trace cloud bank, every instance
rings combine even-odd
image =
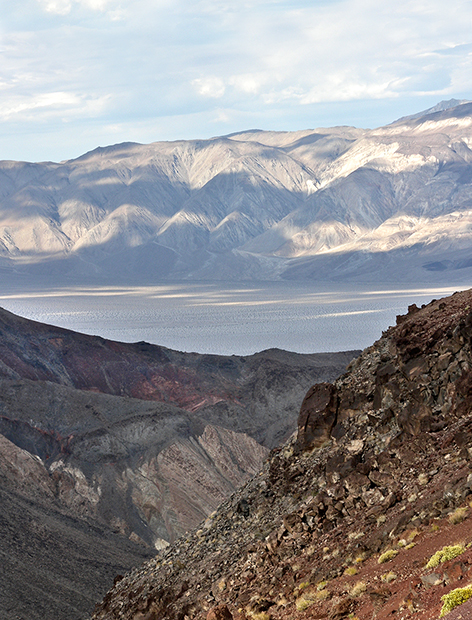
[[[98,146],[128,140],[147,142],[163,139],[207,137],[255,127],[266,129],[297,129],[338,124],[369,126],[386,123],[450,97],[472,98],[472,1],[451,0],[446,6],[438,1],[400,0],[393,4],[362,0],[245,0],[24,0],[20,3],[1,0],[2,20],[0,27],[0,120],[1,126],[0,159],[66,159]]]

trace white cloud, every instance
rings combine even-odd
[[[107,10],[109,6],[116,6],[116,10],[112,11],[112,15],[119,15],[121,10],[119,4],[116,0],[37,0],[40,5],[46,12],[59,15],[68,15],[75,5],[84,7],[84,8],[99,12],[103,12]]]
[[[225,85],[223,80],[217,77],[213,76],[209,76],[205,78],[198,78],[193,80],[192,84],[198,93],[199,94],[204,97],[215,98],[217,99],[223,97],[225,90]]]
[[[69,13],[72,7],[72,2],[69,0],[38,0],[46,12],[57,14],[60,15],[65,15]]]
[[[246,97],[258,97],[262,105],[271,106],[290,101],[295,105],[312,105],[322,102],[343,102],[367,99],[395,99],[408,93],[447,92],[453,76],[458,73],[457,57],[425,64],[422,59],[439,47],[455,48],[470,39],[470,24],[460,17],[466,8],[462,2],[453,2],[449,12],[444,12],[444,5],[434,0],[427,3],[401,0],[394,5],[377,3],[372,0],[344,0],[327,4],[296,2],[290,4],[263,2],[238,5],[226,2],[206,2],[203,7],[222,32],[215,42],[214,61],[210,56],[206,45],[207,64],[199,68],[201,76],[192,82],[201,95],[226,99],[234,104]],[[220,44],[231,53],[219,52],[226,62],[221,62],[216,47]],[[471,78],[464,83],[470,88]]]
[[[244,93],[254,95],[260,93],[263,88],[267,83],[268,79],[267,75],[260,73],[245,73],[247,74],[233,75],[229,80],[229,84],[233,86]]]
[[[39,121],[54,117],[89,116],[96,116],[102,112],[108,101],[109,97],[96,97],[90,96],[86,97],[71,93],[63,92],[51,92],[49,93],[44,93],[33,96],[12,96],[4,101],[0,105],[0,120],[7,121],[7,120],[24,121],[32,120]]]
[[[354,109],[355,122],[368,126],[378,121],[367,118],[373,111],[382,109],[386,122],[419,109],[423,97],[426,108],[445,97],[472,98],[472,66],[471,1],[450,0],[446,6],[438,0],[398,0],[394,3],[365,0],[117,0],[0,0],[2,27],[0,34],[0,118],[4,132],[17,130],[10,124],[21,118],[26,123],[24,131],[45,131],[45,119],[59,118],[69,122],[62,144],[82,141],[91,118],[104,127],[123,127],[121,136],[115,131],[112,139],[133,140],[133,126],[142,142],[148,130],[148,142],[168,134],[167,127],[187,127],[189,135],[232,131],[277,122],[281,130],[296,122],[298,128],[313,126],[322,111],[329,124],[352,123],[351,117],[341,117]],[[412,109],[399,107],[411,100]]]

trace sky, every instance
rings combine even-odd
[[[452,98],[472,100],[472,0],[395,0],[221,0],[0,0],[0,159],[36,161],[72,159],[97,147],[128,141],[146,143],[163,140],[203,139],[249,129],[294,130],[341,125],[375,128]]]

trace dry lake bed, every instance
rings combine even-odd
[[[86,287],[36,288],[32,284],[28,288],[12,285],[3,288],[0,304],[4,308],[27,318],[119,341],[146,341],[178,350],[205,353],[246,355],[265,349],[276,347],[301,353],[345,350],[363,348],[373,343],[389,325],[394,325],[396,314],[404,314],[411,303],[419,305],[469,287],[462,283],[457,286],[418,285],[404,288],[385,284],[372,286],[321,285],[302,282],[200,283],[177,282],[145,287]]]

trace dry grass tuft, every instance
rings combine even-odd
[[[366,583],[362,581],[358,581],[353,587],[350,592],[351,597],[355,597],[359,596],[365,592],[367,588]]]
[[[466,517],[468,512],[468,508],[466,507],[460,507],[453,511],[448,517],[449,522],[452,524],[458,524],[462,522]]]
[[[379,556],[378,561],[379,564],[385,563],[390,561],[396,557],[400,551],[392,549],[389,549]]]

